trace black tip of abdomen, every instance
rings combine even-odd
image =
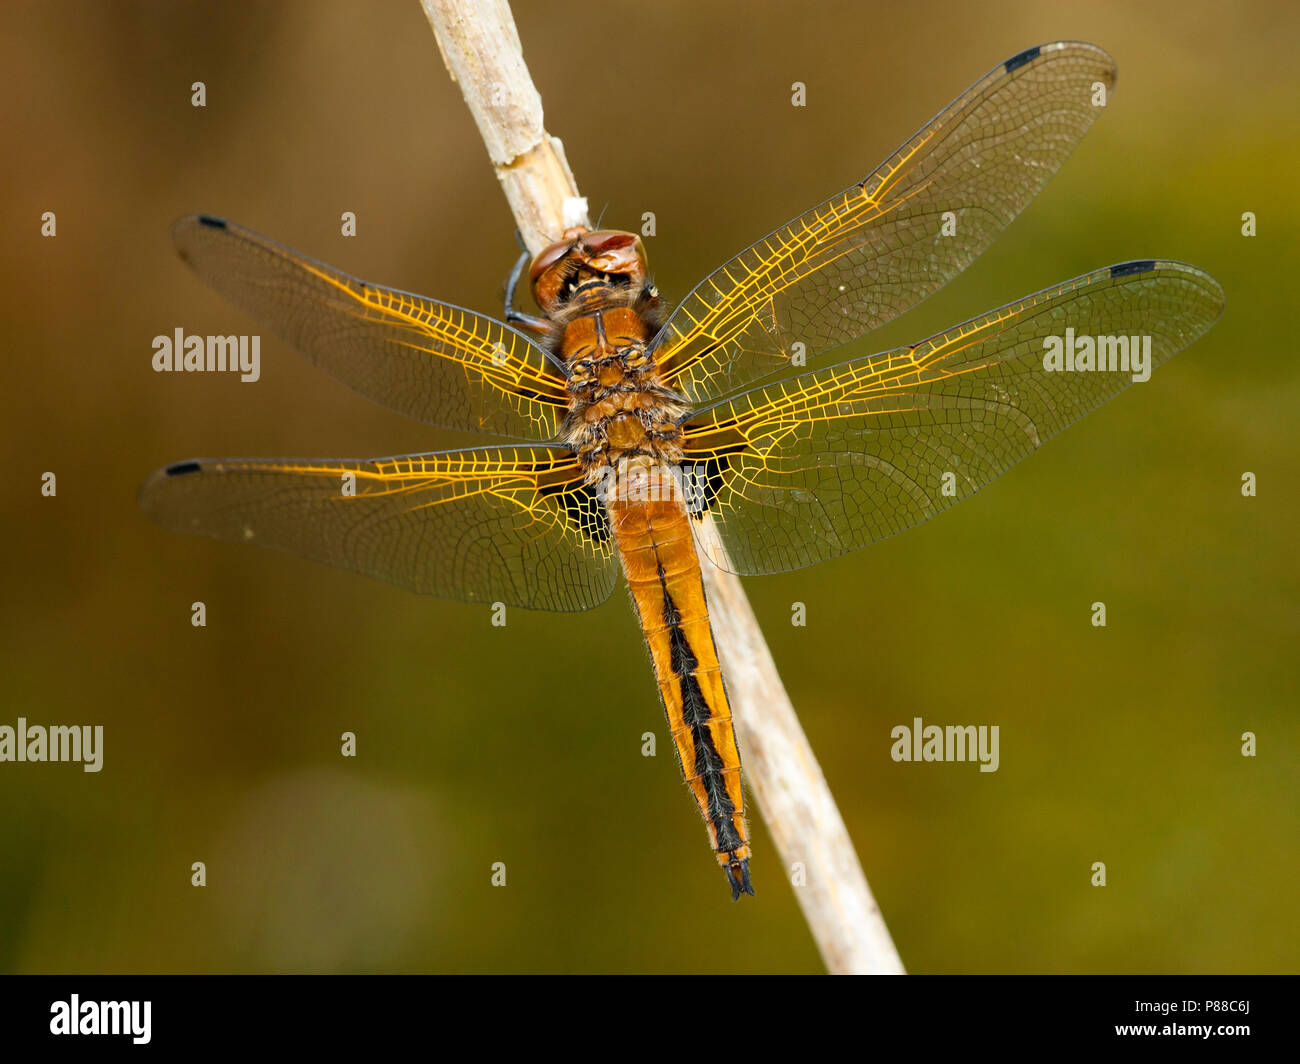
[[[751,896],[756,896],[749,874],[749,859],[746,858],[723,867],[733,894],[732,895],[733,901],[737,901],[742,893]]]

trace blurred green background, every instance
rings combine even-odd
[[[171,220],[196,209],[224,215],[367,279],[495,313],[514,251],[512,222],[477,135],[415,0],[366,4],[5,4],[1,255],[6,474],[1,723],[103,723],[105,768],[0,763],[0,969],[11,971],[819,971],[822,966],[760,818],[754,815],[756,901],[732,905],[672,756],[645,651],[624,594],[587,616],[510,612],[506,628],[492,628],[487,609],[431,600],[282,555],[164,533],[138,514],[134,493],[149,470],[184,457],[226,455],[376,456],[472,444],[368,404],[268,337],[260,383],[151,371],[153,335],[257,331],[182,266],[168,240]],[[860,350],[916,339],[1039,288],[1114,261],[1161,255],[1206,267],[1227,289],[1228,312],[1205,339],[956,511],[862,553],[746,586],[906,965],[914,972],[1271,972],[1296,970],[1297,804],[1297,363],[1294,329],[1300,153],[1294,5],[1277,3],[712,4],[630,0],[580,7],[521,2],[515,11],[529,65],[582,189],[608,226],[638,228],[643,210],[659,219],[647,251],[669,299],[753,239],[863,175],[973,80],[1024,46],[1065,37],[1105,46],[1121,68],[1113,102],[1059,177],[967,274]],[[889,729],[912,719],[1001,726],[1001,770],[891,762]],[[342,731],[358,733],[359,757],[339,757]],[[1109,627],[1089,625],[1092,601],[1108,603]],[[658,758],[639,755],[643,731],[660,735]],[[358,236],[339,236],[342,211],[358,212]],[[44,210],[57,212],[58,238],[39,237]],[[208,627],[190,627],[192,601],[207,602]],[[808,84],[808,107],[790,107],[791,82]],[[1258,733],[1259,757],[1240,756],[1242,732]],[[1109,886],[1090,886],[1091,862],[1107,862]],[[1259,497],[1241,498],[1242,472],[1258,474]],[[207,109],[190,107],[193,81],[207,83]],[[38,493],[45,470],[58,473],[57,498]],[[791,602],[807,603],[808,627],[790,625]],[[208,887],[189,886],[195,860],[207,862]],[[507,862],[508,887],[489,885],[494,861]],[[1257,213],[1259,236],[1240,235],[1242,212]]]

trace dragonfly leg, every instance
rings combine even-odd
[[[529,251],[525,248],[517,260],[506,283],[504,313],[504,318],[507,323],[521,326],[539,333],[548,333],[552,324],[546,319],[526,314],[516,309],[514,305],[516,292],[522,273],[531,259]]]

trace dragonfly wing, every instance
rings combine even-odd
[[[1181,263],[1146,260],[1103,269],[1035,294],[910,347],[845,362],[751,391],[705,411],[686,427],[684,473],[691,502],[712,513],[712,522],[696,524],[700,548],[718,565],[744,575],[788,571],[840,555],[925,521],[982,488],[1058,432],[1200,337],[1219,318],[1224,302],[1221,286],[1205,272]],[[1080,357],[1057,370],[1054,358],[1068,344]],[[1106,369],[1085,368],[1085,338],[1091,338],[1094,365],[1104,360]],[[1139,364],[1145,337],[1149,338],[1149,363]]]
[[[656,355],[663,379],[698,405],[731,394],[765,376],[789,368],[795,352],[812,358],[886,323],[940,288],[973,261],[1041,190],[1099,115],[1117,76],[1111,56],[1093,45],[1059,41],[1028,50],[998,66],[947,107],[872,174],[760,240],[702,281],[677,308],[657,340]]]
[[[358,280],[228,221],[198,214],[178,220],[172,234],[180,254],[200,278],[241,309],[277,333],[313,362],[365,397],[424,422],[448,428],[545,441],[554,440],[566,409],[565,377],[561,366],[533,340],[504,324],[465,309]]]
[[[499,602],[529,608],[569,611],[597,606],[611,594],[618,572],[604,509],[569,452],[550,447],[511,447],[443,452],[372,460],[224,459],[181,462],[154,472],[141,489],[141,506],[155,521],[174,530],[270,547],[385,580],[417,592],[476,602]]]

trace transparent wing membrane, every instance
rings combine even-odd
[[[666,381],[698,405],[724,396],[789,366],[795,350],[812,359],[895,318],[952,279],[983,252],[1050,179],[1102,111],[1117,74],[1111,57],[1091,44],[1060,42],[1027,50],[996,68],[943,110],[871,175],[760,240],[701,282],[677,308],[659,338],[656,355]]]
[[[498,602],[529,608],[570,611],[591,608],[607,599],[619,574],[604,511],[569,452],[544,446],[453,451],[373,460],[224,459],[184,461],[154,472],[141,489],[141,506],[155,521],[174,530],[269,547],[378,578],[417,592],[476,602]]]
[[[396,411],[432,425],[540,441],[554,439],[566,408],[564,372],[538,344],[505,324],[458,307],[357,280],[235,224],[197,214],[177,221],[172,235],[182,257],[206,283],[252,317],[269,327],[313,362],[362,395]]]
[[[908,347],[852,360],[752,391],[705,411],[686,427],[685,469],[695,498],[708,507],[713,522],[696,526],[701,549],[718,565],[744,575],[792,570],[851,551],[920,523],[979,490],[1069,424],[1143,377],[1207,331],[1223,310],[1223,292],[1213,277],[1194,267],[1174,262],[1142,261],[1101,269],[1021,300]]]

